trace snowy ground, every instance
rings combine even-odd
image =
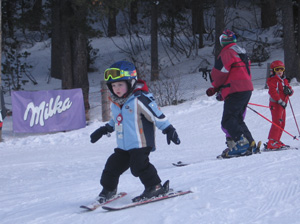
[[[60,224],[73,223],[107,223],[111,224],[124,223],[162,223],[166,224],[181,223],[260,223],[265,224],[300,223],[300,150],[293,150],[274,152],[267,152],[247,157],[219,161],[215,158],[224,148],[224,133],[219,129],[223,103],[202,94],[194,100],[175,106],[161,108],[177,129],[182,142],[179,146],[168,146],[164,135],[157,131],[157,151],[151,154],[151,160],[158,170],[162,180],[169,179],[172,189],[193,190],[192,194],[123,211],[110,213],[100,209],[90,213],[81,213],[79,206],[90,202],[100,192],[99,178],[107,157],[111,154],[115,145],[115,136],[103,138],[94,145],[89,142],[90,133],[104,123],[95,121],[85,128],[69,132],[34,136],[18,136],[11,134],[11,117],[5,120],[4,132],[5,142],[0,145],[0,219],[2,224],[27,224],[56,223]],[[128,191],[128,196],[115,202],[114,205],[120,205],[130,202],[130,199],[142,192],[143,188],[138,179],[133,177],[129,171],[120,178],[119,191]],[[270,123],[251,111],[247,112],[246,121],[255,139],[266,142]],[[268,90],[256,89],[250,102],[267,105],[268,100]],[[300,87],[294,82],[295,94],[291,99],[297,120],[300,120]],[[288,108],[286,130],[294,135],[299,135],[289,106]],[[299,141],[283,133],[282,141],[293,146],[300,147]],[[180,160],[193,163],[192,165],[184,167],[175,167],[171,164]],[[252,107],[269,118],[270,114],[267,108]]]

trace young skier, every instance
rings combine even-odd
[[[267,80],[267,84],[269,89],[270,101],[269,106],[270,104],[270,109],[272,117],[272,122],[278,125],[281,129],[276,126],[277,125],[272,124],[269,134],[268,139],[267,148],[270,149],[275,150],[285,146],[285,147],[289,147],[280,141],[283,130],[285,126],[286,115],[286,111],[285,109],[288,103],[289,97],[293,95],[293,91],[289,83],[284,74],[285,66],[283,62],[279,60],[271,62],[270,68],[272,69],[272,74]]]
[[[221,157],[226,158],[248,155],[257,152],[256,144],[250,132],[243,119],[243,114],[251,97],[253,89],[253,84],[251,80],[250,62],[246,53],[246,50],[240,47],[236,43],[237,39],[234,33],[227,28],[219,38],[221,46],[223,47],[216,61],[211,73],[213,87],[209,88],[206,92],[208,96],[212,96],[217,92],[221,93],[221,98],[224,99],[224,106],[221,124],[223,128],[225,128],[231,137],[226,140],[228,148],[222,152]]]
[[[108,159],[103,170],[100,182],[103,188],[97,199],[100,204],[112,198],[116,195],[120,175],[130,168],[132,174],[140,179],[145,188],[142,194],[132,199],[135,202],[157,196],[165,193],[169,191],[168,180],[162,187],[161,181],[156,169],[149,161],[149,156],[150,152],[155,150],[155,126],[161,130],[166,136],[168,145],[172,140],[176,145],[180,144],[180,140],[175,129],[170,123],[164,114],[160,110],[155,101],[152,94],[148,92],[148,88],[145,81],[137,79],[136,67],[132,63],[125,61],[120,61],[115,63],[106,70],[104,74],[104,78],[111,93],[111,119],[106,125],[101,127],[91,134],[91,142],[94,143],[100,139],[103,135],[116,131],[117,147],[114,152]]]

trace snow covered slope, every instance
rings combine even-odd
[[[89,141],[89,134],[104,123],[96,120],[83,129],[62,133],[28,136],[16,136],[11,133],[11,117],[5,120],[4,132],[5,142],[0,144],[0,219],[2,224],[60,224],[105,223],[109,224],[126,223],[136,224],[145,223],[162,223],[166,224],[183,223],[239,223],[259,223],[263,224],[300,223],[300,150],[292,150],[276,152],[265,152],[258,155],[217,161],[216,157],[225,147],[225,138],[220,126],[223,103],[201,94],[194,100],[175,106],[162,107],[163,111],[177,130],[182,142],[179,146],[172,144],[168,146],[164,135],[158,130],[157,135],[157,149],[150,157],[151,161],[156,167],[163,181],[169,179],[171,187],[177,190],[193,190],[192,194],[118,212],[107,212],[101,209],[88,213],[80,213],[79,205],[88,203],[96,197],[101,189],[99,179],[107,157],[112,153],[115,145],[115,134],[109,138],[105,136],[93,145]],[[129,195],[116,201],[110,205],[119,205],[127,203],[144,190],[138,179],[128,171],[120,178],[119,191],[126,191]],[[246,121],[255,139],[266,142],[270,123],[248,109]],[[268,91],[256,88],[251,99],[252,103],[268,105]],[[293,86],[295,93],[291,99],[296,117],[300,123],[300,88],[295,82]],[[286,130],[294,135],[299,136],[291,110],[288,105],[287,112]],[[300,148],[300,142],[284,133],[282,139],[284,143]],[[266,108],[251,106],[257,111],[270,118],[270,111]],[[184,167],[175,167],[171,164],[179,160],[194,163]]]

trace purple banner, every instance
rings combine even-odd
[[[80,89],[73,89],[69,90],[61,90],[39,91],[35,91],[31,92],[27,91],[12,91],[13,131],[20,133],[27,133],[32,132],[39,133],[63,131],[72,130],[82,128],[86,126],[85,114],[82,90]]]

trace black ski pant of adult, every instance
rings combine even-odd
[[[224,107],[222,119],[221,123],[222,127],[226,129],[233,140],[236,141],[240,140],[240,138],[242,134],[246,137],[250,144],[253,140],[254,140],[247,126],[244,121],[243,113],[245,112],[247,105],[251,97],[252,93],[252,91],[243,91],[245,92],[241,92],[233,93],[229,95],[228,96],[224,102]]]
[[[100,184],[107,190],[111,191],[117,188],[121,174],[125,172],[126,170],[130,168],[131,172],[134,176],[139,178],[145,187],[154,186],[162,182],[158,175],[156,168],[150,163],[149,159],[149,155],[152,149],[151,147],[146,147],[144,148],[138,148],[127,151],[117,148],[115,149],[113,154],[109,157],[107,161],[100,180]]]

